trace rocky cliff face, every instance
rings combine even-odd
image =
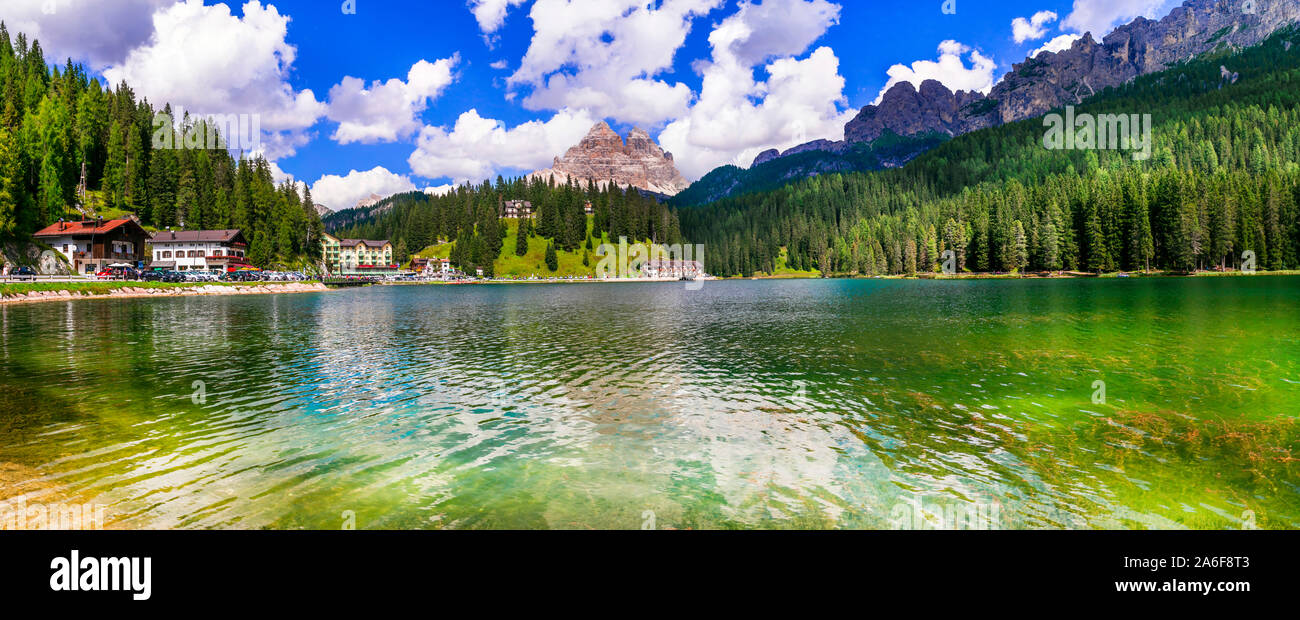
[[[903,136],[909,136],[927,133],[943,133],[953,137],[988,125],[991,115],[987,105],[983,105],[984,95],[975,92],[961,91],[954,93],[937,80],[925,80],[918,89],[908,82],[901,82],[886,92],[879,105],[866,106],[845,128],[845,140],[851,142],[868,142],[876,140],[887,130]]]
[[[1295,0],[1189,0],[1159,21],[1140,18],[1115,30],[1100,43],[1087,33],[1068,49],[1058,53],[1046,52],[1017,65],[988,93],[952,92],[937,81],[926,81],[917,89],[908,83],[897,84],[886,93],[879,105],[866,106],[846,127],[845,142],[871,142],[888,130],[905,137],[936,132],[955,136],[988,127],[1035,117],[1062,106],[1075,104],[1108,87],[1119,86],[1137,76],[1166,69],[1169,65],[1224,46],[1241,48],[1256,45],[1278,29],[1300,21],[1300,3]],[[774,157],[768,152],[766,162]]]
[[[599,122],[578,145],[572,148],[562,157],[555,158],[553,167],[530,174],[529,179],[554,180],[557,184],[566,183],[570,180],[581,183],[593,182],[603,187],[611,182],[621,187],[632,187],[672,197],[690,185],[677,170],[671,153],[665,153],[642,129],[632,129],[625,141],[604,122]]]

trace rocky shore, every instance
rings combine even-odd
[[[125,286],[102,291],[84,290],[35,290],[23,293],[0,296],[0,304],[102,299],[161,298],[169,297],[279,294],[321,292],[329,290],[323,283],[296,282],[294,283],[245,285],[199,285],[180,287],[156,288]]]

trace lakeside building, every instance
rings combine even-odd
[[[322,239],[323,257],[327,271],[332,275],[352,276],[356,275],[369,276],[395,275],[401,272],[401,267],[394,262],[394,246],[388,241],[363,240],[355,239],[341,239],[326,233]]]
[[[200,271],[217,270],[229,272],[254,267],[247,260],[248,243],[239,229],[224,230],[160,231],[151,240],[152,260],[148,268],[181,271]]]
[[[684,261],[660,259],[647,261],[642,268],[642,277],[653,279],[665,279],[669,278],[680,279],[694,279],[704,275],[704,267],[701,261]]]
[[[421,258],[413,259],[412,266],[412,270],[423,276],[428,278],[445,277],[453,275],[454,271],[449,258],[438,258]]]
[[[500,212],[500,217],[505,218],[534,218],[537,214],[531,202],[522,200],[512,200],[503,202]]]
[[[66,257],[77,274],[95,274],[114,264],[130,263],[137,266],[148,258],[145,251],[145,244],[150,235],[133,219],[117,219],[105,222],[101,219],[72,222],[61,221],[33,234],[34,238],[51,246]]]

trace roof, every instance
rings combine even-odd
[[[354,247],[363,244],[367,246],[381,248],[390,244],[388,240],[377,241],[371,240],[347,239],[340,240],[340,245],[346,247]]]
[[[140,226],[130,219],[116,219],[100,223],[98,220],[91,220],[72,222],[55,223],[35,233],[33,237],[42,238],[54,238],[68,236],[79,236],[102,235],[112,232],[120,227],[128,224],[134,227],[142,233],[147,234]]]
[[[155,234],[152,239],[153,243],[168,243],[172,242],[183,243],[209,242],[224,243],[230,243],[241,236],[241,231],[237,229],[222,230],[162,231]]]

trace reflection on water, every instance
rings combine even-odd
[[[0,380],[0,462],[31,474],[0,479],[0,499],[49,493],[107,504],[114,526],[146,528],[338,528],[353,513],[359,528],[640,528],[650,518],[659,528],[866,528],[951,526],[957,514],[995,515],[991,527],[1300,527],[1295,417],[1300,403],[1300,278],[1096,281],[814,281],[709,283],[701,292],[667,284],[375,288],[306,295],[73,302],[0,308],[5,373]],[[1096,381],[1104,381],[1105,402],[1094,403]]]

